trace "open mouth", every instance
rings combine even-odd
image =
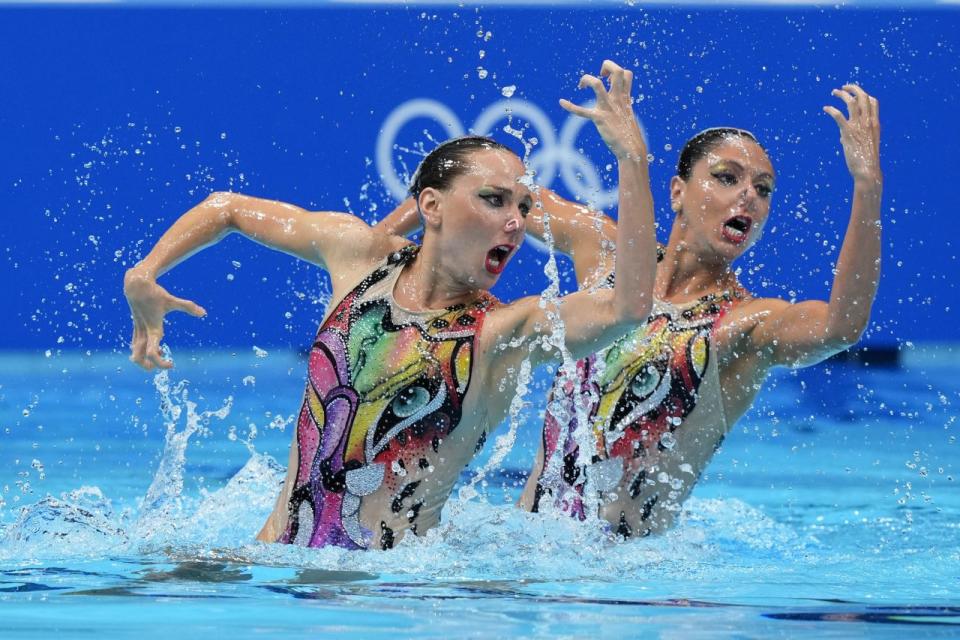
[[[741,215],[737,215],[727,220],[724,224],[722,230],[722,235],[729,241],[735,244],[742,244],[748,237],[753,221],[749,216]]]
[[[503,244],[495,247],[487,252],[485,263],[485,267],[488,272],[495,275],[499,275],[505,267],[509,257],[515,248],[515,245]]]

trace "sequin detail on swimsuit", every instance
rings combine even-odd
[[[460,423],[463,400],[469,386],[475,340],[487,311],[497,302],[488,293],[473,303],[456,305],[428,314],[405,312],[392,301],[392,287],[401,268],[415,258],[418,248],[411,245],[393,254],[342,300],[319,330],[309,357],[307,385],[297,424],[298,467],[289,505],[287,527],[278,541],[314,547],[333,545],[353,549],[368,547],[373,535],[359,520],[362,499],[395,480],[404,460],[423,460],[435,454],[441,441]],[[392,541],[392,532],[381,531],[381,541]]]
[[[544,461],[538,473],[533,510],[538,510],[543,495],[551,494],[559,510],[582,520],[586,518],[583,495],[589,468],[596,490],[604,491],[619,484],[632,460],[669,448],[672,434],[696,408],[713,351],[711,345],[713,331],[719,319],[748,294],[738,286],[733,291],[707,295],[690,304],[678,307],[658,302],[647,322],[602,351],[577,362],[573,382],[558,375],[547,406],[559,409],[546,413],[542,437]],[[574,435],[578,419],[573,400],[578,395],[585,416],[592,430],[595,448],[588,460],[582,459]],[[640,497],[643,483],[648,480],[641,469],[627,487],[631,497]],[[559,478],[549,479],[545,477],[551,455],[561,455]],[[653,504],[642,508],[649,514]],[[563,449],[558,452],[561,436]]]

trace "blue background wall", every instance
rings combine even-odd
[[[122,274],[177,216],[212,190],[238,190],[318,209],[350,210],[370,220],[379,219],[395,202],[378,174],[375,151],[383,122],[399,104],[426,97],[448,106],[466,128],[514,87],[513,98],[535,104],[558,130],[567,120],[556,99],[587,97],[575,89],[578,77],[608,56],[636,69],[637,109],[655,157],[653,178],[662,224],[669,225],[666,188],[679,148],[690,134],[709,125],[732,124],[752,129],[768,147],[779,176],[772,219],[762,244],[742,260],[743,280],[759,293],[800,298],[828,295],[831,270],[848,217],[850,186],[833,121],[821,112],[831,89],[853,79],[881,98],[885,192],[884,273],[868,343],[960,339],[955,194],[960,175],[954,153],[960,138],[957,110],[960,12],[946,9],[741,8],[719,9],[599,5],[593,8],[449,8],[436,6],[194,9],[108,8],[9,8],[0,10],[0,219],[2,228],[0,348],[123,350],[130,324],[121,289]],[[233,236],[171,272],[161,283],[208,308],[208,319],[174,318],[167,338],[174,347],[304,346],[322,314],[325,286],[319,270]],[[543,255],[527,246],[497,287],[503,298],[541,291]],[[414,118],[397,133],[399,167],[415,167],[417,145],[446,137],[438,122]],[[611,160],[588,125],[576,142],[601,173]],[[551,186],[568,195],[573,186],[558,177]]]

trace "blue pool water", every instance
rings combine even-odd
[[[177,367],[168,378],[142,373],[119,355],[3,355],[0,367],[0,637],[161,636],[212,633],[234,637],[322,634],[338,637],[518,637],[649,636],[690,638],[737,637],[955,637],[960,629],[960,501],[956,414],[960,396],[960,351],[929,348],[923,354],[908,350],[897,369],[830,363],[800,372],[778,371],[752,411],[736,426],[687,505],[679,526],[663,537],[619,543],[568,519],[522,513],[512,506],[534,451],[547,373],[538,374],[514,443],[500,466],[484,463],[503,442],[494,437],[463,479],[480,489],[480,497],[465,501],[456,491],[439,528],[387,552],[300,549],[251,541],[275,499],[291,434],[288,421],[301,392],[303,364],[294,352],[176,353]]]

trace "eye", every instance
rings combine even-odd
[[[630,391],[640,400],[646,399],[656,388],[661,378],[661,374],[652,364],[645,367],[635,375],[634,379],[630,382]]]
[[[526,218],[528,216],[530,209],[530,204],[526,202],[522,202],[519,206],[519,210],[522,217]]]
[[[489,204],[495,207],[499,207],[503,206],[503,196],[499,194],[481,194],[481,198],[485,200]]]
[[[769,185],[763,184],[755,184],[755,190],[757,194],[764,198],[768,198],[772,194],[773,190]]]
[[[718,180],[722,184],[728,186],[733,185],[737,183],[737,178],[734,174],[727,172],[717,172],[712,174],[714,178]]]
[[[391,408],[396,416],[400,418],[405,418],[410,416],[417,412],[429,402],[430,398],[430,394],[428,390],[421,386],[410,386],[401,391],[394,399],[391,404]]]

